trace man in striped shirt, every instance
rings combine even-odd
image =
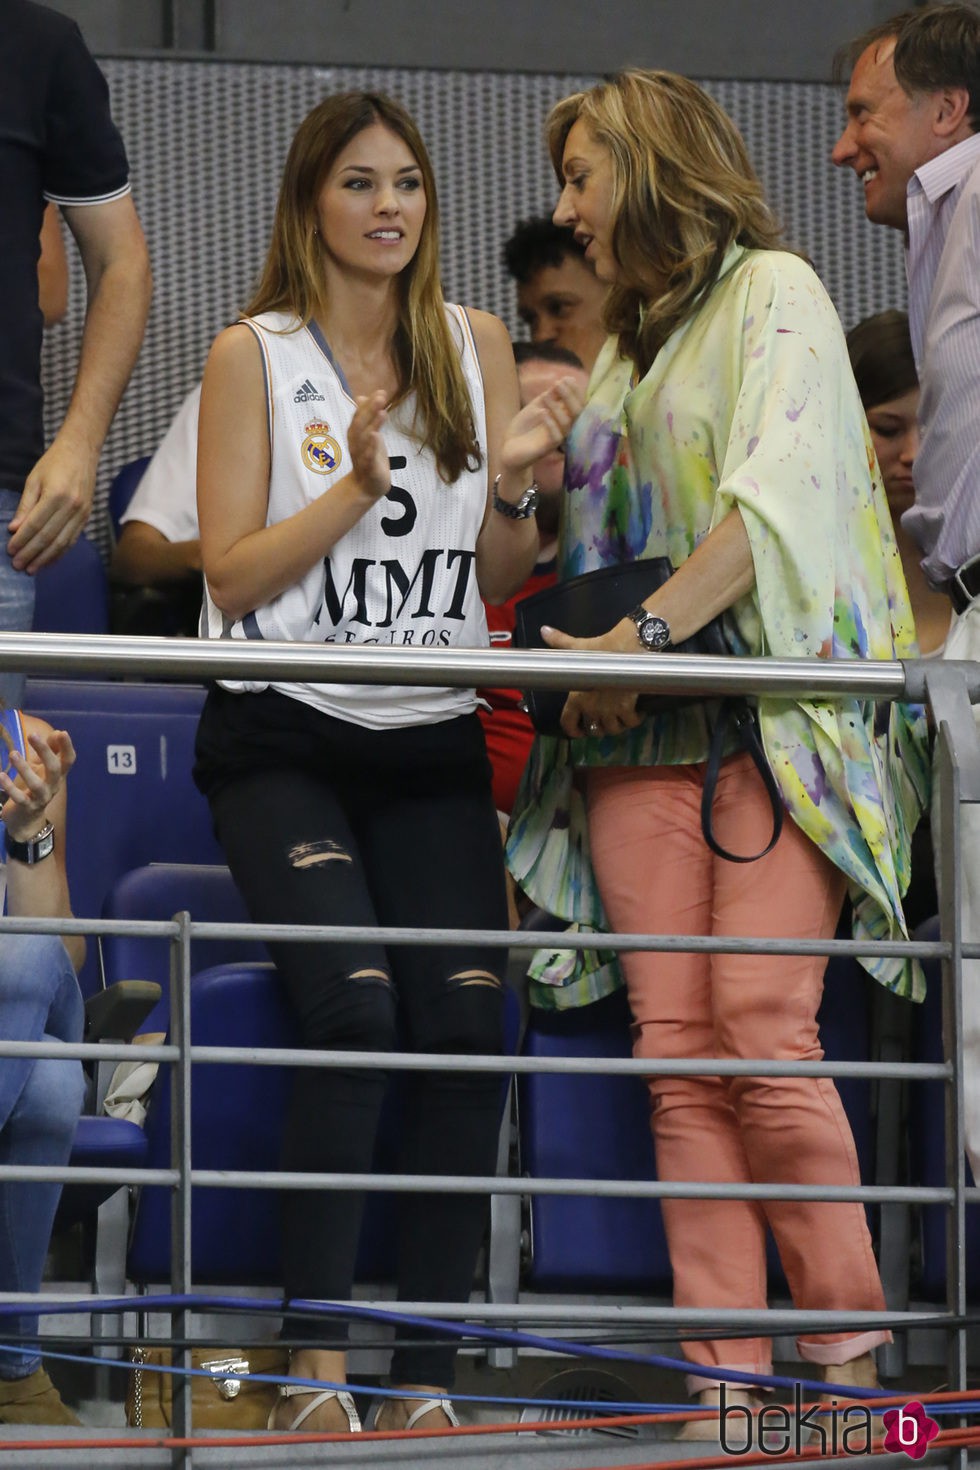
[[[852,67],[846,105],[849,119],[831,154],[835,165],[852,168],[862,183],[868,219],[901,230],[905,236],[911,336],[921,387],[919,415],[921,442],[914,468],[915,502],[901,520],[923,552],[922,566],[931,584],[948,592],[957,615],[942,653],[949,659],[980,659],[980,230],[980,10],[967,3],[932,3],[897,14],[845,47],[838,62]],[[967,1148],[976,1177],[980,1180],[980,961],[964,963],[964,1033]],[[963,935],[968,941],[980,931],[980,807],[964,806]]]

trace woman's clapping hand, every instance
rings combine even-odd
[[[512,419],[505,436],[500,457],[503,468],[510,470],[522,470],[561,445],[583,407],[584,397],[582,386],[576,377],[570,375],[561,379],[551,388],[534,398]]]

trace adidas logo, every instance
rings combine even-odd
[[[324,395],[318,391],[308,378],[301,386],[296,393],[293,400],[296,403],[304,403],[312,401],[324,401]]]

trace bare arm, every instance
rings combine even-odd
[[[34,572],[63,553],[77,539],[90,513],[99,454],[138,353],[149,308],[151,277],[144,237],[130,196],[103,204],[64,207],[63,212],[78,245],[86,274],[88,303],[79,364],[69,408],[57,436],[28,477],[18,510],[12,520],[8,551],[18,569]]]
[[[68,302],[68,264],[56,205],[49,203],[46,207],[42,223],[38,269],[39,302],[46,328],[53,326],[62,320],[66,314]]]
[[[489,603],[502,603],[521,587],[533,569],[539,550],[539,538],[535,519],[514,520],[492,509],[493,480],[500,474],[498,490],[502,499],[516,505],[531,482],[531,468],[535,461],[561,443],[582,406],[578,386],[569,378],[521,409],[517,374],[509,335],[500,320],[486,313],[473,311],[470,315],[484,379],[488,451],[488,500],[477,548],[476,568],[481,594]]]
[[[66,871],[66,794],[65,779],[76,757],[68,732],[53,730],[45,721],[25,716],[24,721],[31,753],[28,761],[15,754],[10,759],[19,773],[16,782],[0,772],[0,813],[9,836],[19,841],[29,841],[50,820],[54,827],[54,852],[37,864],[26,864],[9,857],[6,866],[8,912],[14,917],[64,918],[72,915]],[[84,961],[85,943],[83,936],[63,936],[65,947],[76,971]]]
[[[151,586],[180,580],[202,569],[200,540],[196,538],[173,543],[155,527],[134,519],[124,525],[112,555],[111,576],[118,581],[137,586]]]
[[[270,468],[270,454],[265,393],[259,346],[249,328],[239,323],[220,334],[213,345],[204,374],[198,446],[198,508],[203,566],[211,597],[226,616],[237,619],[299,582],[390,488],[390,467],[381,432],[386,416],[382,392],[360,399],[347,436],[352,468],[301,510],[281,522],[267,526]]]
[[[737,505],[702,541],[685,563],[642,605],[668,622],[673,643],[682,642],[751,590],[755,581],[750,542]],[[643,717],[636,709],[636,694],[628,690],[612,688],[600,691],[570,693],[562,714],[562,728],[569,737],[583,736],[595,724],[605,733],[617,733],[640,724]],[[542,630],[546,643],[553,648],[596,652],[637,653],[642,652],[634,623],[626,617],[601,637],[586,639],[574,638],[554,629]]]

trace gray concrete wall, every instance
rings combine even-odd
[[[600,73],[628,65],[664,67],[702,78],[827,80],[834,50],[840,43],[902,6],[895,0],[647,0],[476,0],[55,0],[55,6],[77,19],[93,51],[106,55],[148,50],[212,51],[229,59],[363,65],[544,72]]]

